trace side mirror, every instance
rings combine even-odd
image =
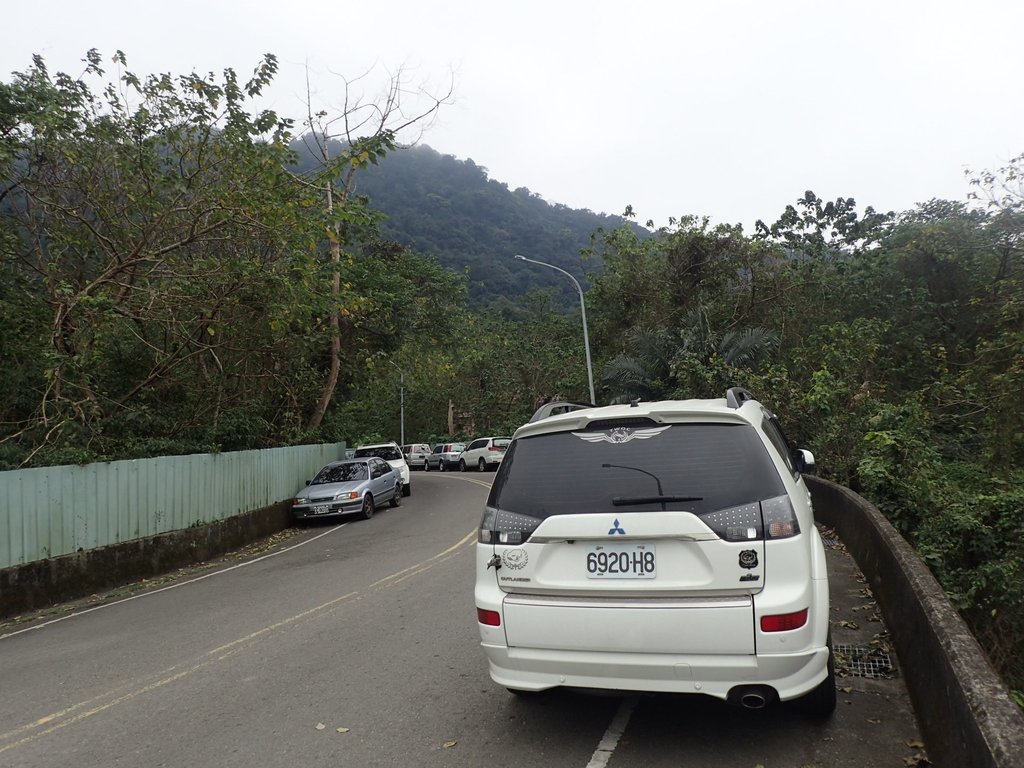
[[[813,474],[816,469],[815,459],[813,454],[809,450],[797,448],[793,452],[793,458],[795,467],[799,473]]]

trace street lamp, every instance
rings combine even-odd
[[[515,259],[551,268],[567,276],[572,281],[579,294],[583,330],[590,399],[590,403],[596,405],[596,401],[593,378],[591,358],[586,316],[584,295],[580,285],[576,278],[564,269],[548,263],[531,259],[521,255],[514,255]]]
[[[383,358],[397,369],[400,374],[400,445],[405,446],[404,431],[404,371],[394,361],[387,357]]]

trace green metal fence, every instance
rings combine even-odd
[[[61,466],[0,472],[0,569],[163,533],[220,520],[289,499],[323,464],[344,456],[345,443],[337,443],[227,453],[164,457],[74,466]]]

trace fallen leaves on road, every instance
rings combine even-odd
[[[314,728],[318,731],[322,731],[326,730],[327,726],[324,722],[318,722]],[[335,728],[336,733],[348,733],[351,729],[347,727],[340,726]]]
[[[458,742],[455,740],[448,740],[450,741],[445,741],[443,744],[443,748],[448,749],[452,748],[457,745]]]

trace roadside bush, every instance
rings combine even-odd
[[[944,476],[935,505],[924,511],[911,539],[985,649],[992,663],[1014,689],[1024,692],[1024,662],[1019,651],[1024,645],[1024,513],[1024,472],[1006,479],[984,477],[982,467],[960,465]],[[962,484],[973,479],[977,484]]]

